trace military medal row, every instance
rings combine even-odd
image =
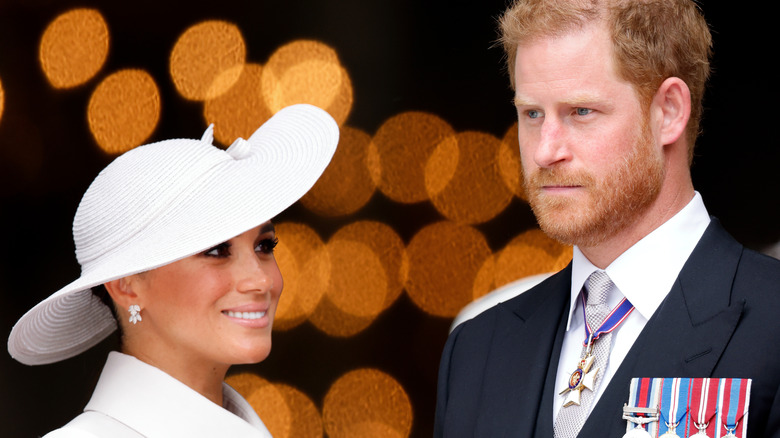
[[[623,417],[627,422],[625,438],[744,438],[747,430],[751,380],[735,378],[634,378],[631,382],[629,401],[623,408]]]

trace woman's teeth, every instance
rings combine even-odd
[[[223,311],[223,313],[230,317],[235,318],[246,319],[250,320],[259,319],[265,316],[266,312],[243,312]]]

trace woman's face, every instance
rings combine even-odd
[[[268,222],[204,252],[136,276],[131,280],[133,289],[141,303],[143,319],[136,326],[130,325],[126,334],[126,340],[134,355],[147,357],[149,362],[159,362],[167,360],[185,361],[191,365],[199,364],[217,366],[264,361],[270,352],[272,323],[283,285],[282,278],[273,254],[276,239],[273,225]]]

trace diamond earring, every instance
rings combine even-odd
[[[130,305],[128,310],[130,313],[129,322],[134,323],[132,324],[137,324],[137,322],[142,321],[142,316],[141,318],[140,311],[141,309],[139,305],[135,304],[131,305]]]

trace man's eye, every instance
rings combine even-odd
[[[266,254],[272,254],[279,241],[277,237],[270,239],[264,239],[259,242],[255,249],[256,252],[260,252]]]
[[[589,114],[593,112],[593,110],[589,108],[583,108],[579,107],[581,108],[576,108],[576,114],[580,116],[584,116]]]
[[[531,110],[527,111],[528,118],[535,119],[541,117],[541,112],[537,110]]]
[[[206,256],[211,257],[223,258],[221,257],[228,257],[230,254],[230,244],[226,242],[214,247],[202,253]]]

